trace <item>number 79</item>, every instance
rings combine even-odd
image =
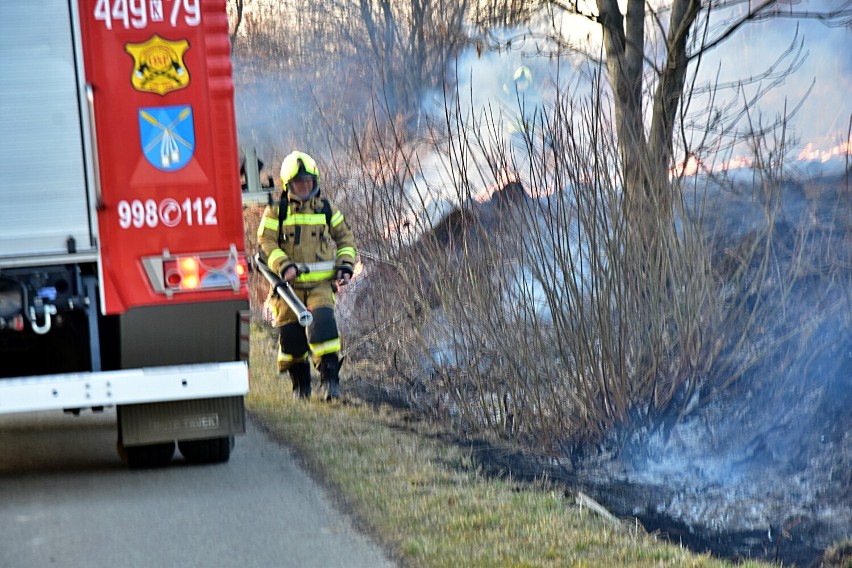
[[[170,18],[170,23],[174,28],[177,24],[177,20],[182,6],[186,14],[185,19],[186,24],[190,26],[197,26],[200,22],[201,17],[199,4],[199,0],[174,0]]]

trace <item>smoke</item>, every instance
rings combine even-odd
[[[689,524],[719,530],[758,530],[770,536],[797,516],[825,529],[820,544],[842,533],[852,522],[849,473],[852,469],[852,427],[849,379],[852,374],[852,345],[847,278],[832,282],[815,269],[794,289],[769,292],[761,301],[786,300],[758,339],[765,342],[786,338],[789,348],[753,367],[750,376],[760,378],[764,388],[750,388],[746,380],[732,398],[695,411],[679,422],[635,433],[620,464],[602,463],[601,478],[673,487],[670,497],[647,505],[650,509]],[[482,201],[496,188],[505,172],[492,171],[487,158],[503,154],[527,190],[524,150],[516,134],[518,121],[552,109],[559,91],[581,97],[591,92],[591,68],[585,56],[545,57],[550,48],[521,29],[502,32],[501,40],[512,38],[512,47],[500,52],[469,50],[459,55],[453,76],[459,96],[446,100],[442,93],[428,93],[421,108],[438,131],[449,124],[449,138],[436,137],[418,149],[419,170],[408,185],[409,211],[401,211],[403,219],[423,219],[428,229],[467,200]],[[751,123],[790,113],[789,131],[803,148],[809,143],[819,165],[822,155],[847,139],[852,111],[852,32],[810,20],[774,19],[750,23],[704,57],[697,84],[706,86],[717,80],[734,85],[743,83],[742,91],[726,90],[715,104],[740,103],[773,81],[766,79],[747,85],[746,80],[759,77],[794,40],[797,29],[807,57],[733,126],[745,132]],[[316,69],[261,68],[256,62],[236,59],[235,66],[237,124],[241,145],[255,145],[276,179],[279,159],[295,148],[319,157],[333,148],[323,125],[368,121],[370,89],[357,78],[357,62],[324,62]],[[847,209],[846,226],[825,217],[832,203],[848,203],[825,189],[787,188],[782,220],[788,229],[813,218],[810,232],[781,231],[767,251],[789,250],[789,242],[812,246],[794,260],[774,256],[767,264],[779,275],[811,266],[829,250],[835,267],[852,266]],[[713,211],[733,226],[730,235],[761,234],[757,221],[767,219],[759,206],[744,200]],[[556,24],[578,45],[600,56],[600,39],[596,28],[581,18],[566,18]],[[459,125],[483,135],[471,151],[448,156],[446,141],[458,142]],[[531,298],[545,312],[544,291],[528,273],[517,277],[530,288],[516,290],[517,296]],[[514,79],[521,66],[530,70],[529,84],[522,87]],[[693,100],[692,109],[709,108],[706,98]],[[815,205],[803,199],[809,191],[822,200]],[[549,29],[543,16],[535,22],[540,33]],[[490,134],[484,126],[493,118],[498,129]],[[467,183],[459,187],[460,174],[467,172]],[[806,169],[810,174],[825,173],[822,169]],[[810,3],[823,10],[825,3]]]
[[[749,122],[770,121],[774,118],[786,115],[791,117],[786,134],[788,141],[796,141],[793,157],[802,160],[826,161],[833,154],[839,158],[836,148],[843,143],[848,144],[840,154],[849,154],[849,132],[852,119],[852,100],[846,95],[852,87],[852,27],[832,25],[815,18],[793,18],[778,16],[763,20],[756,20],[744,26],[736,33],[704,56],[698,79],[699,84],[710,84],[718,80],[721,84],[740,85],[742,90],[730,90],[721,96],[732,102],[747,100],[761,89],[771,88],[736,126],[742,131],[749,129]],[[796,13],[827,12],[849,2],[807,0],[793,5]],[[776,74],[794,61],[801,46],[800,60],[787,76],[764,77],[764,73],[789,49],[794,50],[783,58],[773,70]],[[826,164],[827,173],[836,173],[843,160],[836,160],[835,164]],[[700,97],[692,108],[700,108],[708,103],[709,97]],[[809,154],[802,154],[807,147]]]
[[[750,22],[703,57],[696,84],[706,87],[717,80],[730,85],[742,84],[742,91],[727,90],[715,104],[740,103],[771,82],[768,78],[752,84],[742,83],[759,77],[797,38],[804,49],[802,63],[763,97],[755,108],[735,125],[740,132],[748,131],[750,122],[768,121],[774,117],[793,113],[786,135],[797,142],[794,155],[803,161],[824,162],[833,156],[835,165],[829,163],[808,173],[832,173],[843,167],[849,152],[849,133],[852,114],[852,55],[852,26],[830,26],[816,19],[776,17]],[[342,124],[363,124],[370,107],[371,86],[363,80],[368,66],[364,61],[314,61],[310,68],[292,69],[258,62],[243,56],[234,59],[237,122],[240,145],[254,145],[270,169],[293,148],[330,156],[349,136]],[[519,115],[531,115],[537,109],[551,108],[558,89],[570,90],[573,96],[584,96],[591,90],[589,61],[581,51],[599,59],[602,55],[600,27],[584,16],[540,13],[532,18],[530,27],[495,32],[505,48],[499,52],[470,49],[459,55],[450,83],[456,82],[460,114],[477,119],[489,113],[505,122],[504,129],[509,131]],[[839,0],[806,0],[789,5],[798,13],[830,10],[849,5]],[[441,121],[448,105],[442,93],[427,93],[421,110]],[[556,29],[576,52],[552,58],[553,46],[541,38]],[[515,90],[514,74],[521,65],[530,69],[532,76],[529,88],[522,92]],[[709,108],[709,98],[699,96],[693,101],[692,110]],[[713,23],[736,14],[720,11]],[[750,153],[744,146],[733,159]]]
[[[710,211],[734,249],[744,239],[772,234],[765,250],[772,251],[772,271],[758,300],[776,314],[748,333],[745,351],[776,344],[782,346],[751,366],[730,396],[712,399],[707,392],[696,394],[685,417],[632,432],[618,464],[603,459],[596,474],[602,479],[668,488],[668,494],[624,514],[652,511],[700,531],[750,534],[750,542],[735,553],[757,556],[780,547],[776,539],[795,540],[800,554],[809,555],[846,535],[852,519],[851,479],[852,455],[852,338],[847,277],[837,267],[852,266],[849,249],[848,199],[838,178],[828,180],[835,185],[785,184],[778,218],[768,218],[763,204],[753,201],[755,172],[745,170],[737,178],[741,195]],[[847,169],[849,128],[852,117],[852,30],[811,20],[773,19],[751,23],[705,56],[696,84],[703,86],[718,82],[740,87],[724,91],[713,103],[720,108],[741,102],[772,86],[732,127],[740,134],[787,115],[786,139],[795,146],[789,156],[807,176],[832,176]],[[459,100],[449,104],[440,96],[426,97],[424,109],[438,120],[455,111],[471,123],[484,116],[500,117],[502,130],[492,145],[511,144],[511,121],[535,108],[551,109],[558,88],[582,95],[590,90],[585,60],[578,56],[559,60],[538,56],[540,44],[517,41],[524,33],[513,29],[502,36],[515,38],[514,49],[496,53],[471,50],[461,55],[456,66]],[[754,81],[796,40],[801,42],[806,57],[788,73]],[[412,189],[426,188],[430,195],[454,195],[449,185],[454,179],[446,161],[431,157],[422,160],[443,173]],[[521,274],[517,296],[531,298],[539,305],[544,292]],[[518,67],[528,66],[534,79],[521,93],[511,85]],[[482,160],[496,148],[486,147],[479,156],[469,156],[481,171],[488,171]],[[692,101],[692,109],[708,109],[710,99],[699,97]],[[829,162],[822,158],[843,142],[848,145]],[[752,153],[745,144],[731,155],[742,159]],[[593,34],[580,37],[595,46]],[[488,187],[489,180],[483,177],[480,190]]]
[[[448,99],[443,92],[427,93],[421,108],[433,121],[449,123],[449,127],[484,133],[462,158],[447,156],[445,148],[419,148],[424,168],[408,189],[412,206],[406,217],[418,216],[418,204],[440,202],[441,207],[429,206],[431,223],[461,204],[465,196],[456,195],[454,169],[471,172],[472,196],[480,201],[499,188],[499,172],[490,171],[489,165],[501,160],[530,192],[533,182],[525,176],[529,150],[519,132],[521,122],[540,124],[546,113],[552,113],[558,97],[581,99],[591,94],[594,65],[588,56],[601,57],[600,27],[581,16],[563,14],[552,20],[543,13],[533,19],[530,27],[492,32],[504,49],[497,51],[470,48],[459,56],[452,73],[457,95]],[[741,108],[745,101],[754,101],[746,113],[731,113],[721,145],[730,144],[735,136],[741,141],[716,162],[716,167],[727,169],[752,165],[753,142],[748,134],[785,116],[789,119],[784,134],[790,157],[805,176],[828,175],[844,171],[849,157],[849,130],[852,117],[852,100],[846,95],[852,88],[852,29],[845,27],[830,27],[817,20],[776,17],[746,25],[703,57],[696,78],[697,92],[690,102],[690,112],[697,128],[689,135],[695,142],[707,133],[703,126],[722,108]],[[542,38],[559,29],[563,39],[577,51],[556,57],[554,44]],[[522,67],[529,70],[531,80],[520,88],[515,76]],[[734,14],[729,11],[713,19],[729,21]],[[763,141],[775,153],[778,140]],[[486,123],[497,123],[494,132],[487,130]],[[813,8],[806,2],[796,7],[805,10]],[[710,93],[716,83],[726,88]],[[801,45],[803,49],[797,60],[795,49]],[[814,6],[825,12],[826,5]],[[780,72],[791,65],[790,72]]]
[[[437,224],[447,215],[467,202],[483,203],[510,181],[518,181],[529,193],[544,194],[551,190],[535,187],[536,181],[530,179],[530,136],[538,144],[542,144],[545,114],[551,112],[561,91],[570,87],[576,95],[591,84],[581,81],[579,76],[589,76],[587,59],[581,56],[541,57],[540,53],[555,52],[555,46],[540,33],[534,38],[527,29],[493,31],[492,39],[509,48],[499,50],[470,48],[458,55],[445,83],[451,86],[450,90],[429,92],[423,97],[420,110],[427,119],[421,133],[423,142],[414,149],[416,170],[405,190],[409,207],[401,217],[408,219],[421,217],[426,221],[417,226],[407,225],[408,240],[414,240]],[[538,22],[539,27],[544,31],[545,22]]]
[[[257,57],[234,56],[235,108],[239,147],[252,146],[256,148],[260,159],[264,161],[264,172],[273,176],[277,184],[279,167],[284,156],[295,150],[306,152],[317,160],[323,177],[334,164],[335,153],[345,149],[353,127],[358,127],[369,118],[365,116],[371,95],[370,87],[361,78],[366,65],[355,61],[323,59],[310,66],[281,66]]]
[[[754,183],[738,184],[735,192],[722,190],[706,180],[698,191],[708,197],[703,207],[706,228],[723,237],[716,247],[724,256],[755,242],[764,251],[751,260],[748,276],[755,308],[731,301],[729,310],[750,310],[756,324],[747,330],[742,346],[725,354],[729,361],[746,366],[732,388],[714,397],[709,390],[696,393],[682,416],[670,416],[631,428],[617,462],[599,462],[596,474],[612,482],[662,489],[655,496],[641,495],[635,515],[663,515],[687,526],[692,534],[704,534],[708,547],[726,555],[759,556],[780,546],[785,562],[806,563],[835,540],[847,536],[852,522],[852,420],[852,331],[852,309],[848,267],[852,265],[848,192],[841,176],[780,184],[776,209],[767,207],[766,201],[754,199]],[[749,535],[729,549],[722,546],[721,533]],[[759,265],[768,259],[773,267],[772,274],[760,275]]]

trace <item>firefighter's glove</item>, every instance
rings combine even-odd
[[[286,282],[291,283],[295,280],[299,273],[296,265],[291,263],[283,268],[281,272],[281,276]]]
[[[335,282],[338,286],[344,286],[348,284],[353,274],[353,271],[351,266],[343,264],[336,267],[336,271]]]

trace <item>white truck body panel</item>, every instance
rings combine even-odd
[[[92,259],[96,253],[96,225],[92,217],[87,181],[91,154],[85,151],[88,131],[84,118],[88,116],[80,96],[83,71],[77,63],[78,42],[72,33],[72,22],[77,16],[70,12],[68,2],[42,9],[30,2],[0,2],[0,21],[14,24],[5,26],[0,38],[0,135],[0,251],[0,266],[18,266],[73,256],[75,261],[82,258],[69,253],[68,239],[73,239],[77,253]]]

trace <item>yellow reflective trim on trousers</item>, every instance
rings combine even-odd
[[[336,257],[338,258],[344,255],[348,255],[353,257],[354,259],[356,252],[354,247],[344,247],[337,250]]]
[[[296,278],[296,282],[316,282],[326,280],[330,280],[334,275],[334,270],[330,271],[324,271],[312,272],[301,274]]]
[[[296,356],[282,352],[279,347],[278,355],[278,359],[277,357],[278,362],[301,362],[306,360],[308,353],[306,353],[300,356]]]
[[[344,217],[342,213],[343,212],[337,211],[331,218],[330,223],[332,227],[336,227],[338,225],[343,221]]]
[[[267,261],[267,266],[272,267],[274,262],[280,258],[287,258],[286,253],[280,249],[274,249],[269,255]]]
[[[320,357],[323,355],[340,351],[341,347],[341,343],[339,338],[316,344],[308,344],[314,357]]]
[[[284,221],[284,225],[325,225],[325,214],[316,214],[312,213],[310,214],[297,214],[289,215]],[[276,229],[277,231],[277,224]]]

